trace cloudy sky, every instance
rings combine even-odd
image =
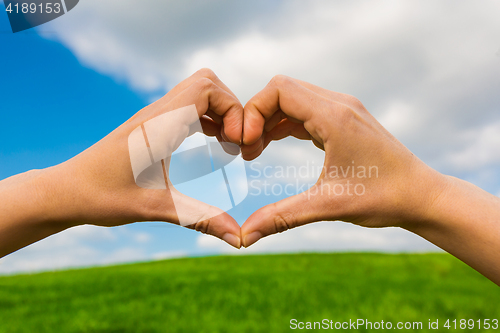
[[[243,104],[277,74],[284,74],[358,97],[374,116],[423,161],[441,172],[465,179],[500,197],[500,41],[499,2],[413,1],[177,1],[81,0],[77,7],[62,17],[32,30],[11,34],[6,15],[0,14],[0,37],[2,48],[0,59],[6,68],[0,82],[2,123],[11,125],[0,135],[0,179],[31,169],[50,166],[77,154],[100,139],[141,108],[156,99],[199,68],[210,67],[233,90]],[[110,229],[87,226],[71,229],[42,241],[0,260],[0,272],[5,273],[217,253],[374,250],[379,251],[434,251],[438,249],[420,238],[399,229],[373,230],[338,222],[325,222],[309,225],[261,241],[252,248],[237,252],[215,238],[167,224],[149,222]],[[257,172],[266,166],[291,165],[298,167],[322,164],[323,153],[308,142],[286,139],[269,147],[253,165],[247,164],[248,179],[255,185],[243,203],[230,211],[240,224],[257,208],[282,198],[285,194],[254,194],[263,181]],[[300,184],[314,183],[314,173],[299,180]],[[295,179],[287,177],[272,182],[293,183]]]

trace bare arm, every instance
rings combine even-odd
[[[0,181],[0,258],[21,248],[53,234],[61,231],[72,226],[69,224],[52,222],[51,216],[51,212],[58,208],[52,206],[51,199],[48,190],[44,184],[44,172],[41,170],[32,170]]]
[[[468,182],[446,175],[447,183],[445,188],[429,209],[428,218],[417,223],[407,223],[402,227],[421,236],[462,260],[500,286],[500,198],[493,195]]]

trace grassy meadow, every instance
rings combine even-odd
[[[327,319],[340,322],[362,318],[373,322],[382,320],[394,322],[420,321],[424,324],[422,332],[427,331],[428,320],[439,320],[441,326],[448,319],[500,319],[500,288],[449,254],[413,254],[333,253],[248,256],[223,256],[178,259],[126,265],[0,277],[0,332],[273,332],[306,331],[290,329],[290,319],[303,322]],[[458,328],[438,331],[464,331]],[[474,332],[481,331],[476,328],[465,331]],[[372,331],[361,328],[357,332]]]

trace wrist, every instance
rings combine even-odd
[[[439,225],[443,223],[442,216],[443,208],[449,204],[445,203],[450,199],[448,193],[455,187],[452,177],[440,173],[440,177],[428,182],[427,199],[425,209],[422,210],[422,214],[418,222],[419,227],[439,228]]]
[[[454,238],[461,230],[465,230],[473,217],[478,215],[477,211],[483,204],[485,213],[494,205],[492,195],[472,184],[452,176],[441,174],[434,170],[430,169],[436,173],[435,177],[430,178],[425,181],[427,194],[418,219],[406,222],[402,227],[419,235],[429,240],[436,238],[449,237]],[[481,219],[489,219],[492,215],[485,216]]]
[[[442,201],[447,199],[447,194],[453,186],[453,182],[450,177],[440,173],[421,162],[420,161],[411,178],[412,182],[407,189],[406,203],[402,212],[402,222],[399,226],[405,229],[411,230],[417,228],[435,227],[441,222],[438,214],[442,209]]]

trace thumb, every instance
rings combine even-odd
[[[240,248],[241,244],[240,235],[240,228],[237,222],[228,214],[221,209],[190,197],[185,195],[177,190],[171,185],[169,189],[179,224],[188,228],[218,237],[234,247]]]
[[[290,229],[310,223],[320,221],[325,218],[322,213],[324,210],[323,197],[318,194],[318,186],[316,184],[308,190],[302,193],[287,198],[259,209],[248,218],[241,228],[241,233],[242,245],[245,247],[252,245],[260,239],[269,235],[283,232]]]

